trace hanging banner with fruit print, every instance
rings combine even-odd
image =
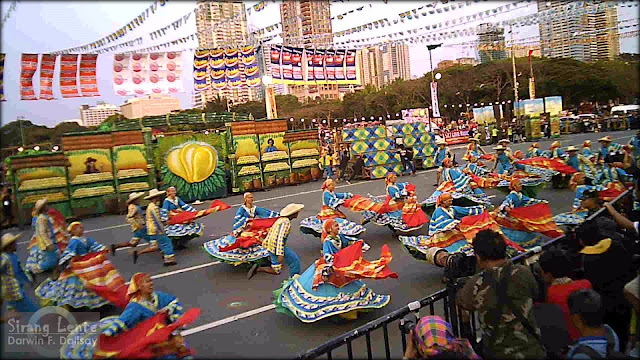
[[[270,71],[271,75],[274,80],[282,80],[282,55],[281,57],[282,45],[272,45],[270,51],[270,58],[271,62]]]
[[[209,61],[211,70],[210,70],[212,86],[214,90],[222,90],[226,88],[226,69],[224,49],[214,49],[210,51],[210,61]]]
[[[166,76],[166,80],[168,83],[168,93],[171,94],[183,93],[185,91],[184,88],[182,78],[182,71],[183,67],[182,52],[169,52],[165,53],[165,62],[167,71]]]
[[[133,93],[136,95],[144,95],[150,93],[150,88],[148,82],[148,54],[141,54],[135,53],[131,55],[131,72],[133,87]]]
[[[292,48],[283,45],[282,50],[282,76],[284,83],[289,84],[293,84],[293,73],[292,52]]]
[[[71,98],[80,97],[78,86],[78,54],[67,54],[61,55],[60,68],[60,91],[63,98]]]
[[[303,59],[303,48],[291,48],[292,63],[292,67],[293,83],[297,85],[304,85]]]
[[[240,75],[239,62],[239,53],[237,49],[225,49],[225,56],[226,74],[225,72],[227,87],[230,89],[236,89],[240,87],[242,83],[242,79]]]
[[[196,50],[194,54],[194,71],[193,75],[194,81],[194,91],[202,91],[210,89],[210,83],[206,80],[209,75],[209,66],[210,56],[209,58],[210,51],[205,49],[206,50]]]
[[[227,155],[226,148],[226,137],[224,132],[219,134],[183,134],[159,138],[155,151],[156,163],[160,168],[163,185],[163,190],[171,186],[176,187],[178,196],[186,202],[224,197],[227,195],[227,185],[224,159]]]
[[[79,73],[80,77],[80,89],[83,97],[95,97],[100,96],[98,89],[96,68],[98,55],[96,54],[81,54],[80,59],[80,69]],[[42,89],[41,92],[42,95]]]
[[[53,89],[53,83],[54,71],[56,63],[57,57],[56,55],[48,54],[42,54],[40,65],[40,91],[39,100],[54,100]]]
[[[242,63],[244,67],[244,73],[247,85],[247,86],[252,87],[256,87],[261,85],[261,80],[258,66],[254,46],[245,46],[241,48]]]
[[[21,100],[37,100],[37,99],[33,85],[33,77],[37,69],[38,65],[38,54],[22,54],[21,61],[20,89],[20,96]]]
[[[130,61],[131,63],[130,55],[120,54],[114,54],[113,73],[113,83],[114,91],[117,95],[122,96],[126,96],[133,95],[133,89],[131,80]]]
[[[346,78],[345,65],[346,54],[345,50],[335,50],[334,67],[335,77],[336,81],[340,84],[344,82]]]
[[[349,83],[355,84],[359,83],[358,78],[358,68],[356,60],[356,50],[346,50],[345,59],[346,78],[346,82]]]

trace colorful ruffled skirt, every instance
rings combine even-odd
[[[489,209],[493,208],[489,197],[485,194],[479,194],[454,192],[450,192],[453,199],[453,204],[451,205],[465,207],[481,205]],[[421,204],[423,210],[430,216],[435,210],[438,197],[444,192],[436,190],[430,197],[424,200]]]
[[[171,238],[175,246],[184,246],[185,243],[194,238],[198,237],[202,235],[204,229],[204,225],[200,223],[194,222],[193,223],[183,224],[177,224],[166,226],[165,229],[166,234]]]
[[[57,249],[53,251],[48,251],[42,250],[37,246],[31,246],[29,250],[28,256],[25,263],[25,269],[35,274],[38,274],[47,271],[51,270],[57,265],[58,261],[58,257],[60,253]]]
[[[306,323],[314,322],[332,316],[339,315],[353,319],[358,311],[368,311],[386,306],[390,300],[390,295],[377,295],[360,280],[356,280],[340,288],[328,283],[320,284],[315,291],[312,287],[316,269],[314,263],[301,275],[297,275],[283,283],[283,287],[274,292],[276,311],[293,316]]]
[[[360,235],[367,230],[362,226],[343,218],[335,217],[337,218],[333,218],[338,224],[340,228],[339,232],[347,237],[351,241],[356,241]],[[305,234],[309,234],[320,238],[322,234],[322,227],[325,220],[321,220],[316,216],[312,216],[304,219],[300,222],[300,231]]]
[[[54,280],[50,278],[45,279],[36,289],[35,292],[40,301],[42,306],[63,306],[67,305],[74,308],[81,308],[86,307],[92,309],[98,308],[111,303],[94,292],[86,288],[82,281],[75,274],[62,279]]]
[[[385,226],[389,227],[393,231],[405,232],[410,232],[421,228],[425,225],[423,224],[413,227],[405,223],[402,217],[402,210],[396,210],[396,211],[380,214],[374,212],[368,211],[364,211],[362,214],[362,223],[371,222],[380,226]]]
[[[262,261],[263,259],[268,260],[269,252],[260,245],[256,244],[246,248],[239,247],[228,251],[221,251],[220,249],[234,244],[236,240],[235,236],[229,235],[207,242],[203,246],[204,250],[212,257],[217,260],[223,262],[236,266],[241,264],[245,264]]]

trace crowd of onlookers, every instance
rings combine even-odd
[[[590,197],[592,214],[601,209],[600,214],[568,232],[566,236],[536,255],[537,261],[526,264],[513,264],[507,258],[505,241],[499,233],[487,230],[478,233],[472,244],[480,272],[462,281],[463,285],[457,292],[457,305],[464,310],[460,316],[464,323],[469,322],[469,310],[476,313],[480,323],[481,341],[477,342],[475,336],[456,338],[447,323],[437,317],[424,317],[411,332],[405,358],[564,358],[573,359],[640,358],[640,344],[637,333],[640,312],[639,233],[640,208],[637,203],[639,192],[637,183],[635,189],[614,205],[600,201],[597,196]]]

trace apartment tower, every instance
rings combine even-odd
[[[247,22],[245,6],[241,1],[206,1],[198,0],[196,21],[199,49],[210,49],[234,47],[238,48],[249,43],[250,35],[247,29]],[[229,99],[234,105],[258,99],[257,88],[251,88],[244,84],[238,89],[234,89],[194,91],[193,106],[204,108],[207,102],[211,101],[218,96]],[[243,65],[240,61],[240,72],[244,78]]]
[[[361,50],[360,63],[360,67],[362,86],[371,85],[379,89],[380,88],[391,83],[397,79],[409,80],[411,77],[409,58],[409,49],[407,44],[385,44],[385,45],[369,47]]]
[[[504,30],[503,28],[490,23],[479,24],[477,33],[478,37],[478,52],[480,60],[480,63],[486,63],[492,61],[504,59],[506,58]]]
[[[587,62],[602,60],[611,60],[616,58],[620,52],[617,11],[615,2],[598,0],[587,2],[586,7],[598,10],[590,13],[576,15],[566,14],[565,7],[571,2],[566,0],[558,1],[544,1],[538,0],[538,11],[554,10],[561,16],[549,17],[540,17],[539,24],[541,55],[545,57],[565,57]]]

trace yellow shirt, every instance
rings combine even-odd
[[[266,236],[261,246],[269,251],[269,252],[278,256],[284,255],[284,248],[286,241],[291,229],[291,223],[288,217],[281,217],[275,221]]]
[[[128,212],[126,218],[127,222],[131,227],[132,232],[143,229],[145,227],[145,223],[144,214],[138,211],[138,206],[134,204],[128,204]]]
[[[512,135],[513,134],[512,129],[513,128],[508,128],[507,133],[509,134],[507,135]]]
[[[160,219],[160,213],[158,205],[153,202],[150,202],[146,210],[146,215],[147,231],[148,235],[153,235],[164,234],[164,227]]]
[[[498,136],[498,132],[497,128],[494,128],[492,131],[492,136],[498,137],[496,136]]]

